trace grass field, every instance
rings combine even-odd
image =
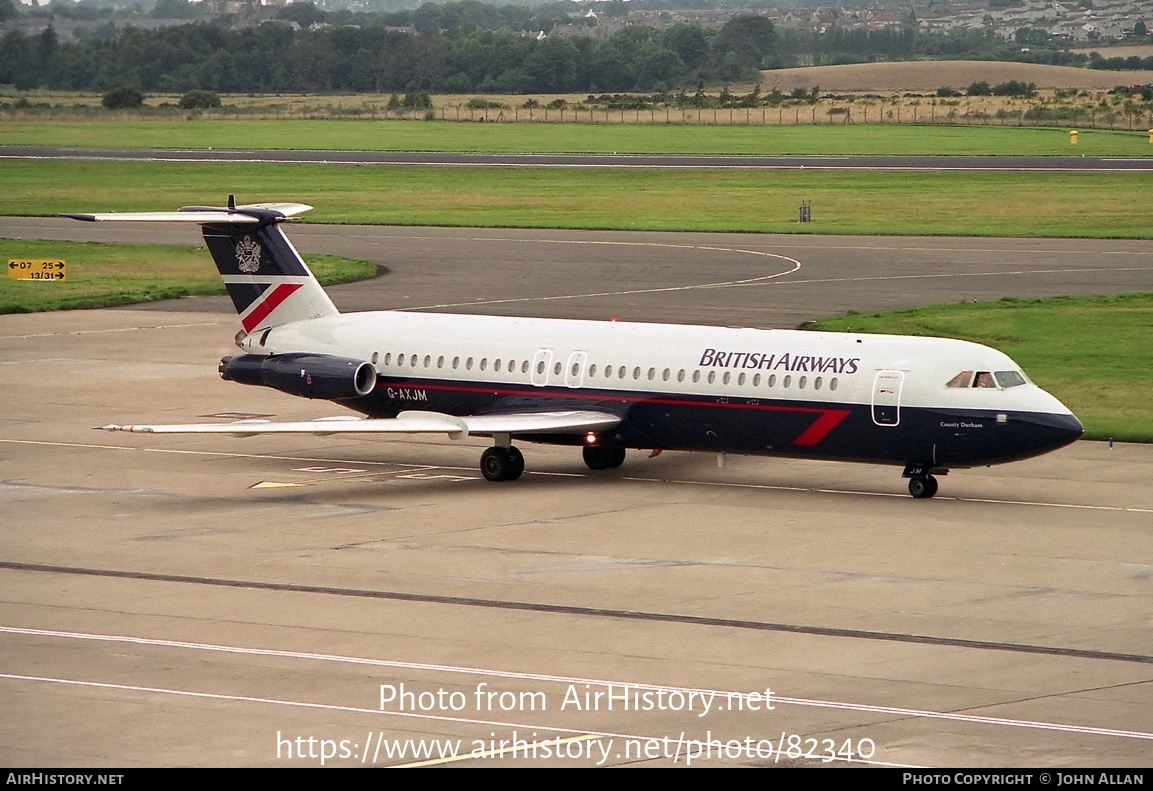
[[[1049,173],[750,171],[599,169],[381,167],[373,166],[200,164],[0,161],[0,213],[11,215],[50,215],[62,212],[160,210],[191,204],[220,205],[231,191],[243,202],[296,199],[318,207],[308,218],[315,222],[426,225],[864,234],[1105,237],[1151,238],[1153,227],[1136,207],[1153,203],[1153,182],[1141,173]],[[801,225],[795,221],[801,199],[812,199],[814,222]]]
[[[65,259],[67,263],[67,280],[60,282],[0,280],[0,313],[17,313],[53,310],[103,307],[196,295],[223,294],[225,289],[206,249],[164,245],[121,245],[0,239],[0,262],[18,258],[43,259]],[[374,276],[376,267],[367,262],[333,256],[311,256],[308,263],[323,284],[335,284]]]
[[[215,120],[95,121],[89,122],[6,120],[0,125],[0,145],[33,145],[117,148],[125,147],[215,149],[272,149],[565,153],[648,153],[822,155],[875,154],[945,155],[1077,155],[1142,157],[1153,155],[1147,132],[1082,131],[1076,147],[1070,146],[1068,129],[977,126],[826,125],[822,126],[715,126],[650,124],[526,123],[510,124],[407,121],[335,120]]]
[[[1038,384],[1062,400],[1085,424],[1087,438],[1153,442],[1153,366],[1149,365],[1153,322],[1153,293],[1095,297],[1065,297],[1043,300],[1007,299],[991,303],[936,306],[877,314],[854,314],[818,321],[814,329],[924,335],[967,339],[997,348],[1014,358]]]

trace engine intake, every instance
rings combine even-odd
[[[374,390],[378,374],[373,365],[366,361],[327,355],[301,354],[269,355],[241,355],[222,358],[218,369],[223,379],[243,384],[266,386],[291,394],[308,398],[332,400],[352,399],[368,395]]]

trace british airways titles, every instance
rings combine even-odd
[[[756,352],[722,351],[706,347],[700,358],[699,367],[712,367],[765,370],[784,370],[790,372],[834,373],[839,374],[855,374],[859,368],[860,358],[830,357],[793,354],[787,352],[780,355]]]

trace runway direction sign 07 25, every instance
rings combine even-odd
[[[61,259],[53,260],[9,259],[7,269],[9,279],[24,280],[63,281],[66,277],[66,262]]]

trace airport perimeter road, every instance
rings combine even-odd
[[[597,232],[534,230],[314,225],[296,222],[287,231],[301,253],[331,253],[367,259],[389,270],[388,276],[331,290],[341,310],[414,309],[570,318],[629,320],[789,328],[814,319],[853,310],[862,312],[968,300],[1145,291],[1153,280],[1153,246],[1141,240],[1008,239]],[[203,244],[197,227],[86,223],[64,219],[0,217],[0,237]],[[230,311],[227,298],[180,301],[179,310]],[[146,309],[169,311],[174,303],[159,303]]]
[[[934,500],[912,500],[895,468],[813,462],[666,453],[651,460],[634,451],[619,471],[590,473],[572,449],[524,445],[528,471],[519,482],[488,484],[475,468],[485,442],[115,435],[91,430],[105,423],[314,418],[341,409],[219,380],[215,367],[239,325],[223,299],[210,298],[128,309],[0,317],[0,361],[6,404],[0,415],[0,712],[0,756],[8,766],[541,764],[548,765],[814,765],[829,757],[889,765],[1097,767],[1148,766],[1153,759],[1153,656],[1148,635],[1148,559],[1153,552],[1153,447],[1083,442],[1030,462],[951,473]],[[335,291],[341,306],[423,307],[547,315],[786,325],[831,312],[962,298],[1132,290],[1149,281],[1150,259],[1138,243],[996,240],[923,240],[300,227],[292,228],[302,248],[364,255],[390,268],[390,275]]]

